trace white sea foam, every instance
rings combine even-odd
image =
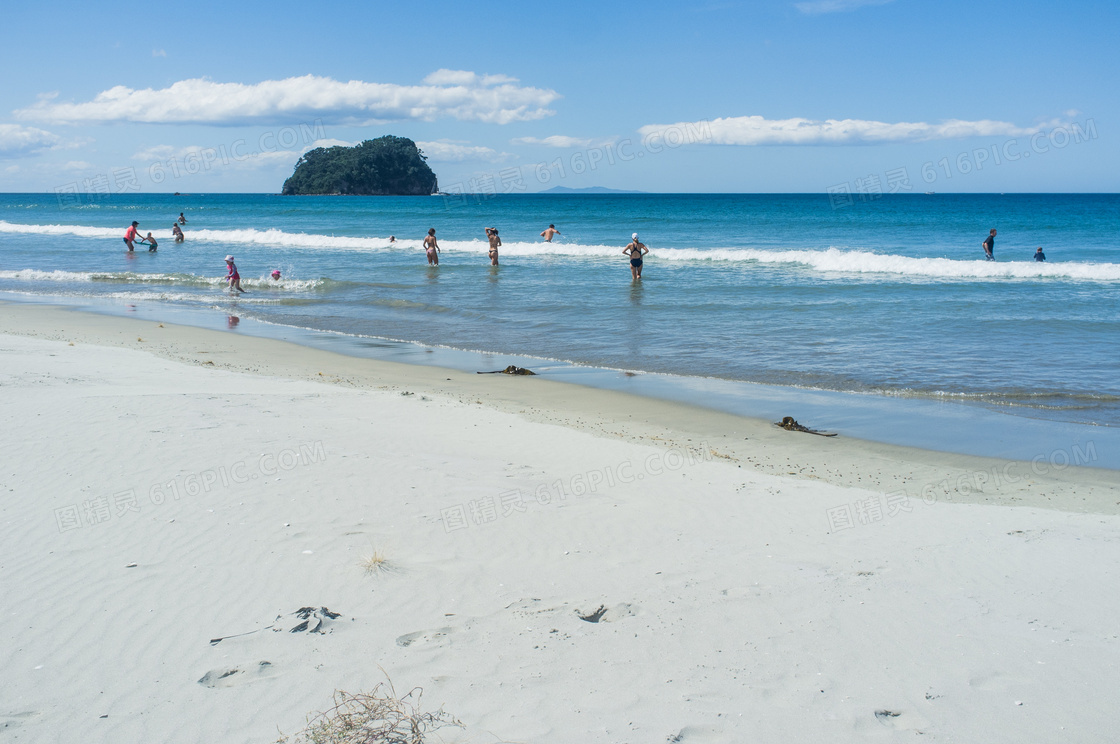
[[[26,281],[66,282],[73,283],[98,282],[152,285],[157,284],[204,287],[215,287],[226,286],[226,276],[202,276],[191,274],[175,273],[99,272],[75,272],[59,270],[47,271],[31,269],[0,270],[0,279],[10,279]],[[320,288],[329,284],[330,280],[316,279],[312,280],[282,279],[277,281],[267,277],[251,278],[242,276],[242,286],[262,289],[304,291]]]
[[[689,249],[668,249],[657,253],[671,260],[756,261],[760,263],[797,264],[827,273],[873,273],[942,278],[976,278],[999,279],[1062,278],[1109,282],[1120,281],[1120,264],[1109,263],[1053,262],[1019,261],[1011,262],[912,257],[893,254],[881,254],[860,250],[829,249],[814,251],[799,250],[781,251],[745,249],[719,249],[708,251],[700,251]]]
[[[170,291],[155,291],[136,290],[107,293],[98,297],[105,297],[133,302],[162,302],[195,303],[207,304],[226,299],[222,294],[193,294]],[[266,297],[258,295],[247,295],[234,292],[228,294],[228,298],[240,303],[257,304],[273,304],[281,301],[276,297]]]
[[[272,246],[290,248],[319,248],[352,249],[370,251],[389,249],[390,245],[387,238],[339,237],[310,233],[291,233],[275,229],[259,230],[249,228],[224,230],[191,229],[186,234],[186,239],[191,242],[225,243]],[[37,225],[11,223],[0,219],[0,233],[51,235],[71,235],[79,237],[122,240],[125,229],[74,225]],[[150,230],[158,241],[173,241],[170,230]],[[421,245],[418,239],[410,243],[415,247]],[[142,228],[141,233],[145,234],[149,231]]]
[[[1071,279],[1104,282],[1120,282],[1120,264],[1110,263],[963,260],[875,253],[870,251],[832,248],[821,250],[778,250],[743,248],[654,248],[649,257],[649,261],[755,263],[800,266],[824,273],[878,274],[953,279]],[[277,230],[238,229],[234,230],[191,230],[188,237],[190,241],[269,246],[300,250],[329,249],[373,252],[422,250],[420,240],[401,240],[391,245],[382,237],[340,237],[311,233],[294,233]],[[531,257],[620,258],[622,246],[567,243],[511,242],[500,247],[501,256],[510,257]],[[0,221],[0,233],[59,235],[119,239],[124,234],[120,229],[61,225],[25,225]],[[485,255],[488,246],[485,240],[462,241],[440,240],[441,250]],[[160,239],[169,237],[152,232]]]

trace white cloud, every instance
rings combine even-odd
[[[280,164],[294,167],[302,153],[288,150],[265,151],[249,151],[244,148],[190,146],[176,147],[169,145],[157,145],[140,150],[132,156],[133,160],[145,162],[151,166],[160,164],[169,170],[180,169],[191,175],[201,172],[224,168],[243,169],[252,169]],[[174,161],[173,167],[170,161]]]
[[[332,138],[327,138],[314,141],[309,145],[304,148],[302,152],[305,153],[311,150],[319,148],[328,148],[336,146],[351,147],[357,144],[356,142],[350,142]]]
[[[1021,127],[1005,122],[986,120],[973,121],[949,120],[935,124],[920,122],[889,123],[854,119],[813,120],[801,118],[770,120],[760,116],[744,116],[678,123],[670,125],[654,124],[641,127],[638,131],[646,139],[659,137],[671,143],[680,144],[694,143],[749,146],[760,145],[834,145],[912,142],[985,136],[1024,136],[1033,134],[1048,126]],[[1055,121],[1047,124],[1052,126],[1062,123]]]
[[[435,141],[417,142],[415,143],[431,161],[440,162],[453,162],[476,161],[498,162],[509,156],[505,153],[500,153],[490,148],[482,146],[474,146],[458,141],[442,139]]]
[[[93,167],[88,161],[68,161],[62,166],[64,170],[73,170],[78,171],[87,170]]]
[[[803,14],[814,15],[837,12],[845,12],[871,5],[884,5],[894,0],[811,0],[813,1],[796,3],[795,7]]]
[[[519,82],[517,78],[504,75],[486,75],[480,76],[471,71],[440,69],[426,76],[422,82],[429,85],[450,86],[487,86]]]
[[[152,57],[162,57],[166,58],[168,53],[163,49],[152,49]]]
[[[513,144],[537,145],[555,148],[566,148],[600,146],[610,144],[614,140],[606,140],[596,141],[589,138],[580,138],[562,135],[553,135],[545,138],[527,137],[522,137],[511,140]]]
[[[61,138],[54,134],[38,128],[9,124],[0,124],[0,158],[15,158],[61,147]]]
[[[216,82],[203,78],[183,80],[162,89],[135,90],[121,85],[99,93],[92,101],[73,103],[57,102],[53,96],[40,96],[36,103],[15,112],[17,119],[70,123],[132,122],[155,123],[196,123],[224,125],[274,123],[314,119],[337,124],[372,124],[403,120],[430,120],[449,118],[502,124],[543,118],[555,113],[546,107],[561,96],[553,90],[518,86],[513,78],[502,76],[479,76],[472,72],[441,70],[428,76],[428,85],[410,86],[355,81],[343,82],[311,75],[249,84]]]
[[[500,153],[490,148],[482,146],[472,146],[468,142],[445,139],[430,141],[416,141],[415,143],[429,160],[436,162],[454,162],[475,161],[498,162],[510,156],[506,153]],[[359,143],[330,138],[316,141],[303,149],[302,154],[319,147],[327,148],[335,146],[353,147]]]
[[[158,145],[140,150],[131,157],[135,160],[149,161],[166,160],[178,154],[182,155],[193,151],[198,152],[203,148],[197,147],[180,148],[178,151],[173,147],[169,145]]]

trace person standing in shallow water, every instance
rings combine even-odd
[[[492,266],[499,266],[498,255],[498,247],[502,244],[496,228],[487,227],[485,230],[489,243],[489,256]]]
[[[556,229],[554,224],[550,224],[548,228],[541,233],[540,236],[545,238],[545,242],[552,242],[553,236],[561,234],[559,230]]]
[[[140,239],[137,229],[139,225],[138,221],[133,221],[128,229],[127,229],[123,239],[129,252],[134,251],[134,242]]]
[[[994,260],[994,240],[998,231],[993,228],[986,240],[982,243],[986,256],[987,260]]]
[[[642,279],[643,256],[649,252],[648,247],[641,243],[637,233],[633,233],[631,243],[627,245],[623,252],[624,254],[629,256],[630,260],[632,275],[632,279],[636,281]]]
[[[240,294],[245,292],[241,286],[240,278],[238,270],[235,264],[233,255],[226,255],[225,262],[227,266],[227,275],[226,280],[230,289],[236,289]]]
[[[439,261],[438,254],[440,251],[435,235],[435,228],[430,228],[423,242],[429,265],[438,265]]]

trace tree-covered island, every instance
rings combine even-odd
[[[426,157],[411,139],[388,135],[375,139],[367,140],[352,147],[340,146],[317,148],[306,153],[297,162],[293,175],[283,183],[282,195],[429,195],[438,192],[438,179],[426,162]]]

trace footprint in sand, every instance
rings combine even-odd
[[[255,664],[245,665],[241,667],[231,667],[214,669],[207,672],[203,677],[198,680],[199,684],[209,688],[226,688],[268,677],[274,676],[274,671],[270,662],[262,661]]]
[[[576,613],[580,620],[591,623],[605,623],[616,622],[637,615],[639,611],[638,606],[625,603],[609,606],[601,605],[589,611],[577,609]]]
[[[875,720],[881,725],[893,729],[919,731],[928,727],[930,723],[927,719],[911,711],[895,709],[879,709],[874,711]]]
[[[18,713],[0,714],[0,733],[21,727],[23,724],[39,715],[38,711],[27,711]]]
[[[1029,684],[1033,681],[1024,678],[1008,675],[998,672],[993,672],[989,673],[982,673],[971,678],[968,683],[970,687],[981,690],[992,691],[1001,691],[1013,686]]]
[[[564,609],[565,605],[552,605],[544,603],[540,598],[528,598],[517,601],[506,606],[505,609],[511,611],[519,617],[528,618],[540,615],[553,613]]]
[[[441,647],[450,644],[450,635],[455,631],[451,626],[430,630],[418,631],[400,636],[396,640],[396,644],[402,648],[415,647]]]
[[[674,743],[693,743],[700,744],[704,742],[719,742],[726,741],[721,730],[710,726],[686,726],[680,730],[677,734],[669,736],[666,741]]]

